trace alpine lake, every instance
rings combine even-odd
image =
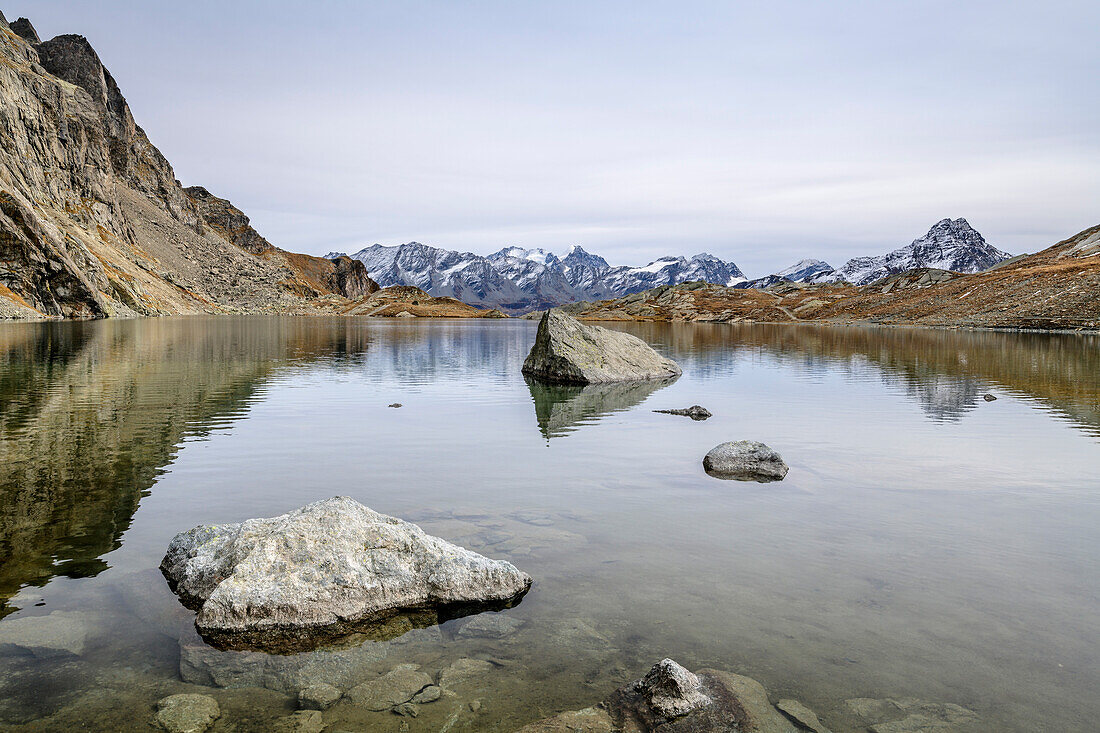
[[[961,706],[974,714],[944,731],[1093,731],[1100,716],[1100,336],[895,328],[706,324],[602,324],[636,334],[681,365],[685,374],[674,382],[564,388],[526,381],[519,371],[534,338],[536,321],[223,317],[0,324],[0,729],[7,731],[153,730],[157,700],[182,691],[213,695],[222,712],[212,731],[266,731],[297,709],[299,689],[323,681],[344,691],[406,663],[447,680],[447,693],[409,718],[340,702],[323,713],[327,731],[508,731],[557,712],[588,707],[667,656],[692,670],[716,668],[754,677],[776,698],[795,698],[814,710],[833,731],[868,730],[859,710],[888,699]],[[172,536],[193,526],[272,516],[339,494],[529,573],[535,585],[516,607],[295,655],[221,651],[205,644],[157,567]],[[702,456],[720,442],[745,439],[766,442],[791,464],[786,480],[768,484],[718,480],[702,471]],[[652,411],[695,404],[714,413],[706,422]]]

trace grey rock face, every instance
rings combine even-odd
[[[675,362],[662,356],[641,340],[631,335],[595,326],[588,326],[553,308],[545,313],[539,325],[534,345],[524,363],[522,371],[526,375],[549,382],[583,384],[671,378],[681,375],[681,369]]]
[[[699,405],[694,405],[688,408],[660,410],[654,410],[655,413],[669,414],[681,416],[687,416],[694,420],[698,421],[705,420],[712,416],[711,412]]]
[[[155,719],[158,725],[171,733],[202,733],[211,727],[220,716],[220,710],[217,702],[212,696],[195,694],[178,694],[161,699],[157,705],[158,710]]]
[[[421,609],[454,609],[456,617],[471,607],[505,606],[517,601],[531,586],[531,578],[506,562],[494,560],[428,535],[415,525],[373,511],[348,497],[333,497],[277,517],[216,526],[199,526],[174,537],[160,566],[163,573],[183,604],[198,611],[195,627],[212,644],[236,648],[260,648],[283,651],[309,648],[403,612]]]
[[[41,40],[37,32],[30,21],[26,17],[21,17],[9,24],[11,30],[31,44],[39,44]]]
[[[720,444],[707,453],[703,460],[704,469],[710,474],[720,478],[764,482],[782,480],[790,469],[778,453],[766,445],[755,441],[737,441]]]

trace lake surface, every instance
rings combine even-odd
[[[214,694],[223,713],[214,730],[259,731],[296,709],[296,692],[311,681],[332,681],[343,690],[406,662],[433,675],[462,658],[488,660],[493,668],[453,684],[454,695],[422,707],[417,719],[364,711],[344,702],[324,714],[331,730],[510,730],[545,715],[590,705],[667,655],[692,669],[711,667],[750,675],[765,684],[773,698],[799,698],[837,731],[866,729],[845,699],[906,697],[965,706],[981,717],[964,730],[1089,731],[1100,717],[1100,341],[1086,336],[759,325],[621,324],[682,364],[684,376],[672,384],[547,390],[520,375],[535,322],[229,317],[0,325],[0,728],[7,730],[146,730],[160,698],[180,691]],[[289,656],[220,652],[206,646],[156,568],[172,535],[193,526],[271,516],[332,495],[344,495],[531,573],[536,584],[519,605],[466,629],[467,618],[352,648]],[[716,480],[702,472],[701,457],[720,441],[758,439],[777,449],[792,467],[784,482],[767,484]],[[697,403],[715,413],[704,423],[651,411]],[[43,633],[68,650],[35,647]]]

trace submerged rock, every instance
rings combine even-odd
[[[90,634],[90,628],[85,614],[67,611],[56,611],[44,616],[30,616],[7,620],[0,627],[0,650],[15,649],[31,653],[36,657],[42,658],[72,655],[79,656],[83,654]]]
[[[411,701],[418,693],[433,685],[433,680],[425,673],[419,671],[417,665],[399,665],[389,672],[379,677],[356,686],[347,693],[347,697],[354,705],[373,711],[384,711]]]
[[[762,482],[782,480],[790,469],[780,455],[768,446],[757,441],[737,441],[722,443],[707,453],[703,460],[703,466],[708,474],[724,479],[747,480]]]
[[[711,412],[699,405],[694,405],[688,408],[657,410],[653,412],[682,416],[687,416],[696,421],[705,420],[712,416]]]
[[[813,733],[833,733],[822,724],[815,713],[797,700],[789,699],[782,699],[775,706],[798,726]]]
[[[523,365],[523,374],[549,382],[583,384],[655,379],[663,379],[680,376],[682,370],[675,362],[660,355],[642,340],[628,334],[596,326],[586,325],[558,310],[552,308],[544,314],[538,327],[535,342]]]
[[[348,497],[333,497],[276,517],[215,526],[199,526],[174,537],[160,566],[171,587],[185,605],[197,611],[196,627],[207,641],[217,646],[285,651],[308,649],[409,611],[435,609],[432,620],[458,617],[479,609],[506,607],[518,601],[531,585],[531,578],[508,562],[491,559],[427,534],[416,525],[375,512]]]
[[[202,733],[211,727],[221,715],[217,701],[209,695],[191,694],[177,694],[161,699],[157,704],[158,710],[155,717],[157,724],[170,733]]]
[[[306,710],[326,710],[338,702],[342,695],[339,689],[332,685],[322,683],[309,686],[299,692],[299,708]]]
[[[272,727],[273,733],[322,733],[325,727],[322,714],[316,710],[300,710],[292,714],[279,718]]]
[[[973,711],[953,703],[937,703],[911,698],[889,699],[853,698],[846,701],[848,708],[870,725],[869,730],[873,733],[910,733],[947,732],[963,728],[969,728],[979,723],[978,717]]]
[[[597,706],[558,715],[521,728],[521,733],[554,733],[578,730],[601,732],[617,731],[675,733],[691,733],[736,731],[740,733],[799,733],[794,725],[770,704],[765,690],[758,682],[746,677],[714,670],[702,670],[694,674],[670,659],[664,659],[652,668],[642,679],[619,688]]]

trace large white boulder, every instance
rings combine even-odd
[[[196,626],[205,639],[217,645],[236,648],[308,649],[316,640],[338,636],[399,613],[427,609],[500,607],[518,600],[531,586],[531,578],[508,562],[491,559],[427,534],[416,525],[375,512],[348,497],[333,497],[273,518],[247,520],[243,523],[195,527],[174,537],[160,566],[163,573],[184,604],[197,611]]]

